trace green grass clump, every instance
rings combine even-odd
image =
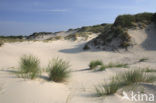
[[[116,68],[124,67],[122,68],[127,68],[128,66],[128,64],[122,63],[110,63],[105,67],[109,68],[118,67]]]
[[[0,41],[0,48],[4,43]]]
[[[139,62],[144,62],[148,60],[149,59],[145,57],[140,59],[139,58]]]
[[[64,81],[67,77],[69,77],[70,72],[69,67],[70,67],[69,62],[67,62],[62,59],[56,58],[57,59],[53,59],[52,62],[50,62],[47,69],[49,70],[49,80],[55,81],[56,82],[60,82]]]
[[[98,66],[103,65],[103,62],[100,60],[93,60],[95,61],[91,61],[89,65],[90,69],[94,69]]]
[[[155,76],[151,75],[149,75],[141,70],[130,70],[132,71],[128,71],[122,74],[121,77],[123,79],[124,83],[128,85],[129,84],[141,82],[152,82],[155,78]]]
[[[113,79],[109,82],[111,83],[102,84],[101,86],[94,88],[96,89],[96,93],[98,96],[102,96],[109,95],[116,93],[116,92],[119,88],[118,82],[117,82],[115,78],[111,78]]]
[[[156,14],[155,12],[152,18],[152,20],[156,25]]]
[[[104,64],[100,66],[102,67],[99,68],[99,71],[102,71],[106,69],[107,68]]]
[[[145,72],[156,72],[156,70],[155,69],[147,68],[149,67],[145,68],[142,70]]]
[[[18,75],[20,77],[26,78],[33,79],[39,76],[40,72],[40,68],[39,63],[40,63],[39,59],[34,56],[30,55],[25,55],[21,57],[20,62],[19,70]]]
[[[142,70],[131,70],[129,71],[125,71],[127,72],[117,74],[115,77],[111,78],[111,81],[109,83],[103,84],[100,86],[95,88],[96,92],[97,95],[100,96],[110,95],[116,93],[118,89],[119,89],[123,87],[137,83],[143,82],[146,83],[150,83],[156,81],[156,77],[155,75],[151,75],[146,73]]]
[[[102,64],[104,65],[101,65],[100,69],[99,67],[99,71],[102,71],[106,69],[107,68],[115,68],[113,67],[118,68],[123,68],[121,67],[126,68],[128,67],[128,64],[122,63],[110,63],[106,65]]]

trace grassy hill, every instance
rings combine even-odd
[[[133,44],[131,42],[131,37],[128,35],[127,30],[131,28],[136,29],[138,28],[141,29],[145,28],[147,25],[153,23],[151,22],[155,22],[156,24],[156,14],[150,13],[138,13],[140,14],[132,15],[122,15],[118,16],[113,24],[108,26],[109,27],[105,27],[101,34],[96,38],[88,42],[84,47],[85,50],[92,48],[107,50],[113,50],[121,48],[125,48],[126,49]]]

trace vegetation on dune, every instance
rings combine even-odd
[[[123,28],[130,28],[136,26],[135,23],[137,23],[150,24],[152,20],[153,13],[148,13],[144,12],[146,13],[141,13],[134,15],[121,15],[117,17],[113,25],[114,26],[121,26]]]
[[[106,25],[99,36],[96,38],[88,42],[85,46],[88,45],[88,47],[93,46],[98,49],[102,49],[104,50],[109,47],[110,48],[113,50],[115,50],[119,48],[125,48],[127,50],[128,47],[132,45],[131,41],[131,37],[128,35],[127,30],[127,29],[132,28],[137,28],[135,27],[143,28],[147,25],[151,23],[153,22],[151,21],[155,21],[155,14],[151,13],[148,13],[144,12],[146,13],[142,13],[134,15],[121,15],[117,17],[113,25]],[[117,42],[115,43],[113,45],[113,42]]]
[[[126,68],[128,67],[128,64],[122,63],[110,63],[106,65],[104,63],[99,69],[99,71],[102,71],[106,69],[107,68],[123,68],[121,67]]]
[[[9,42],[21,42],[25,40],[25,38],[24,40],[25,36],[0,36],[0,42],[4,42],[2,43]]]
[[[85,39],[86,41],[88,39],[89,35],[93,34],[90,32],[76,32],[78,33],[71,34],[65,37],[66,40],[74,40],[74,41],[78,39],[78,37],[81,37]]]
[[[111,78],[110,82],[108,83],[103,83],[102,85],[98,86],[95,88],[96,92],[97,95],[100,96],[110,95],[116,93],[118,89],[122,88],[123,87],[137,83],[143,82],[147,83],[156,81],[156,76],[154,75],[147,74],[148,71],[136,70],[132,70],[122,73],[117,74],[115,77]]]
[[[49,38],[43,41],[45,41],[45,42],[58,40],[63,39],[63,37],[61,36],[56,36],[54,37]]]
[[[1,40],[0,42],[0,47],[4,44]]]
[[[135,20],[134,16],[130,15],[120,15],[122,16],[118,16],[115,21],[113,25],[115,26],[128,27],[132,27],[133,26],[132,22],[136,21]]]
[[[97,96],[111,95],[112,94],[116,93],[116,92],[119,88],[118,81],[113,77],[109,83],[103,83],[102,85],[98,86],[95,87],[96,92]]]
[[[87,45],[86,44],[83,48],[83,50],[89,50],[91,48]]]
[[[91,61],[89,64],[90,69],[94,69],[98,66],[103,65],[103,62],[100,60],[93,60],[95,61]]]
[[[153,81],[155,77],[151,75],[147,75],[147,73],[146,73],[141,70],[130,70],[132,71],[128,71],[124,73],[120,76],[124,83],[124,85],[128,85],[133,83],[144,82],[152,82]]]
[[[79,28],[78,32],[86,32],[99,33],[103,32],[103,31],[106,25],[107,26],[109,24],[99,24],[101,25],[88,26],[84,26],[86,27]]]
[[[114,47],[114,49],[116,49],[120,47],[121,48],[126,48],[131,45],[130,41],[130,37],[126,31],[119,26],[115,27],[109,26],[108,28],[103,31],[101,35],[100,35],[96,38],[94,39],[90,42],[85,45],[85,46],[88,45],[89,47],[89,43],[93,43],[90,45],[94,45],[96,48],[100,48],[100,46],[104,47],[104,46],[108,47],[106,46],[110,47]],[[115,40],[119,42],[119,43],[114,44],[114,46],[109,44]]]
[[[19,68],[19,72],[17,72],[17,75],[20,77],[26,78],[33,79],[39,76],[40,72],[40,65],[39,67],[40,62],[39,59],[34,56],[30,55],[25,55],[21,57],[20,62]]]
[[[147,67],[142,70],[145,72],[156,72],[156,69],[152,69]]]
[[[97,70],[102,71],[106,69],[107,68],[115,68],[113,67],[118,68],[122,68],[120,67],[127,68],[128,66],[128,64],[122,63],[111,63],[111,62],[106,65],[107,64],[105,64],[100,60],[94,60],[90,62],[89,65],[90,70],[91,69],[95,69],[97,66],[98,68],[97,69]],[[99,67],[98,67],[98,66],[99,66]]]
[[[102,33],[107,25],[110,25],[108,24],[102,24],[98,25],[90,26],[86,26],[76,29],[69,29],[68,31],[76,30],[77,32],[73,34],[71,34],[65,37],[66,40],[74,40],[74,41],[78,39],[78,37],[83,37],[86,41],[88,39],[89,35],[91,35],[93,33]],[[86,50],[89,48],[84,48]]]
[[[67,62],[62,59],[56,58],[57,59],[53,59],[49,64],[47,68],[49,72],[49,80],[51,80],[57,82],[61,82],[67,79],[68,76],[69,78],[70,73],[69,66],[70,68],[69,62]]]
[[[28,36],[27,39],[32,39],[37,36],[48,35],[48,34],[52,34],[52,32],[34,32],[34,33]]]
[[[152,18],[152,20],[156,25],[156,13],[155,13]]]
[[[140,61],[137,62],[144,62],[148,60],[148,58],[144,57],[138,60]]]

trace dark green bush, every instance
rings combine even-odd
[[[155,13],[152,18],[152,20],[156,25],[156,13]]]
[[[86,44],[83,48],[83,50],[89,50],[91,48]]]

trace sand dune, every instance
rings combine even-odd
[[[127,63],[131,66],[129,69],[137,67],[143,68],[146,67],[151,67],[155,69],[156,65],[156,52],[155,32],[152,25],[149,31],[147,27],[147,29],[139,30],[129,30],[129,33],[132,37],[137,45],[130,49],[126,52],[121,51],[117,52],[96,51],[83,51],[82,49],[84,45],[87,41],[77,41],[75,42],[63,40],[54,41],[46,43],[37,41],[38,42],[6,43],[0,49],[0,83],[1,87],[0,94],[0,103],[112,103],[116,102],[125,103],[132,103],[131,101],[123,100],[118,96],[114,95],[103,98],[95,96],[94,92],[94,87],[100,83],[104,81],[109,81],[110,77],[122,71],[129,70],[126,68],[109,68],[104,71],[100,72],[95,72],[88,70],[88,65],[91,60],[101,59],[104,63],[115,62]],[[48,82],[44,78],[40,78],[35,80],[25,80],[21,78],[17,78],[12,72],[16,71],[16,67],[18,67],[19,58],[25,54],[32,54],[36,56],[40,59],[41,63],[41,67],[46,67],[49,60],[56,57],[60,57],[68,61],[70,61],[72,73],[70,77],[67,82],[62,83]],[[145,62],[139,63],[138,60],[146,56],[149,60]],[[151,91],[154,92],[156,91]]]

